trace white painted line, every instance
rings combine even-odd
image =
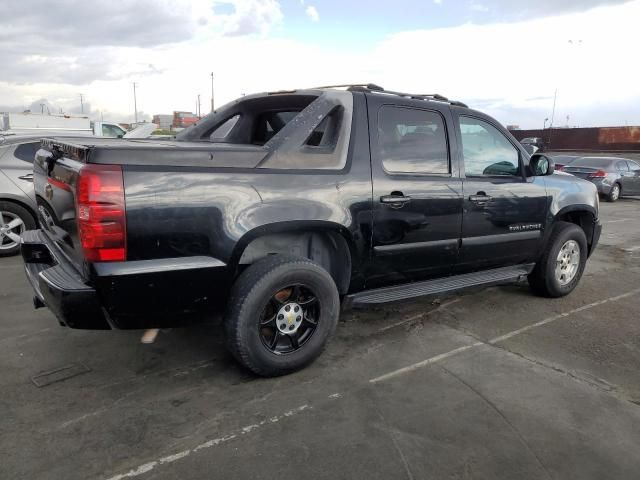
[[[628,218],[624,218],[622,219],[610,220],[602,222],[604,224],[620,223],[623,222],[631,221],[633,220]]]
[[[625,248],[622,250],[629,252],[633,252],[639,250],[640,250],[640,246],[635,246],[631,247]]]
[[[522,328],[494,338],[486,342],[477,342],[454,349],[419,362],[399,369],[369,380],[369,383],[375,384],[416,370],[421,368],[441,361],[463,352],[479,346],[488,344],[492,345],[512,338],[528,331],[542,326],[582,311],[590,309],[600,305],[617,301],[640,293],[640,288],[635,290],[613,297],[591,303],[564,313],[558,314]]]
[[[265,425],[276,423],[284,419],[295,415],[312,408],[311,406],[305,404],[281,415],[269,418],[258,423],[246,426],[235,432],[228,435],[207,441],[193,448],[184,450],[141,465],[123,474],[119,474],[109,478],[108,480],[120,480],[128,478],[134,478],[149,472],[159,466],[177,461],[201,450],[210,448],[224,443],[247,434]]]
[[[370,383],[374,384],[403,374],[408,373],[423,367],[440,361],[470,349],[485,344],[482,342],[477,342],[472,344],[463,346],[447,352],[408,366],[369,380]]]

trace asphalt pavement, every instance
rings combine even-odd
[[[525,284],[492,288],[344,313],[337,333],[325,354],[305,371],[275,379],[258,378],[239,367],[224,350],[219,324],[162,332],[152,346],[139,344],[140,332],[88,332],[61,328],[47,309],[35,310],[19,258],[0,259],[0,478],[5,479],[245,479],[358,478],[369,479],[638,479],[640,473],[640,199],[623,199],[615,204],[602,203],[603,236],[578,289],[567,298],[552,300],[534,297]]]

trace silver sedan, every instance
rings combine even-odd
[[[582,157],[575,160],[563,168],[563,171],[590,181],[596,185],[599,193],[611,202],[617,201],[621,196],[628,195],[640,195],[640,165],[635,161],[618,157]]]
[[[25,230],[34,229],[36,225],[36,203],[33,182],[32,164],[36,152],[39,148],[41,138],[32,136],[18,136],[14,137],[0,137],[0,257],[18,254],[20,247],[20,236]]]

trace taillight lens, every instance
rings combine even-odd
[[[115,165],[86,165],[81,168],[77,185],[77,213],[79,236],[86,260],[98,262],[119,261],[126,261],[126,215],[122,167]]]
[[[589,177],[594,178],[599,178],[606,177],[606,172],[602,170],[597,170],[597,171],[589,175]]]

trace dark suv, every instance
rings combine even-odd
[[[553,175],[553,161],[542,155],[529,156],[515,138],[491,117],[438,95],[418,95],[387,91],[371,84],[258,94],[242,98],[205,117],[171,141],[100,139],[44,139],[33,166],[41,229],[24,233],[22,251],[37,306],[48,306],[62,324],[76,329],[151,328],[185,325],[223,311],[228,346],[237,359],[259,375],[280,375],[300,368],[317,358],[336,327],[341,305],[362,306],[526,279],[536,293],[550,297],[566,296],[576,286],[599,239],[598,198],[594,184],[568,175]]]

